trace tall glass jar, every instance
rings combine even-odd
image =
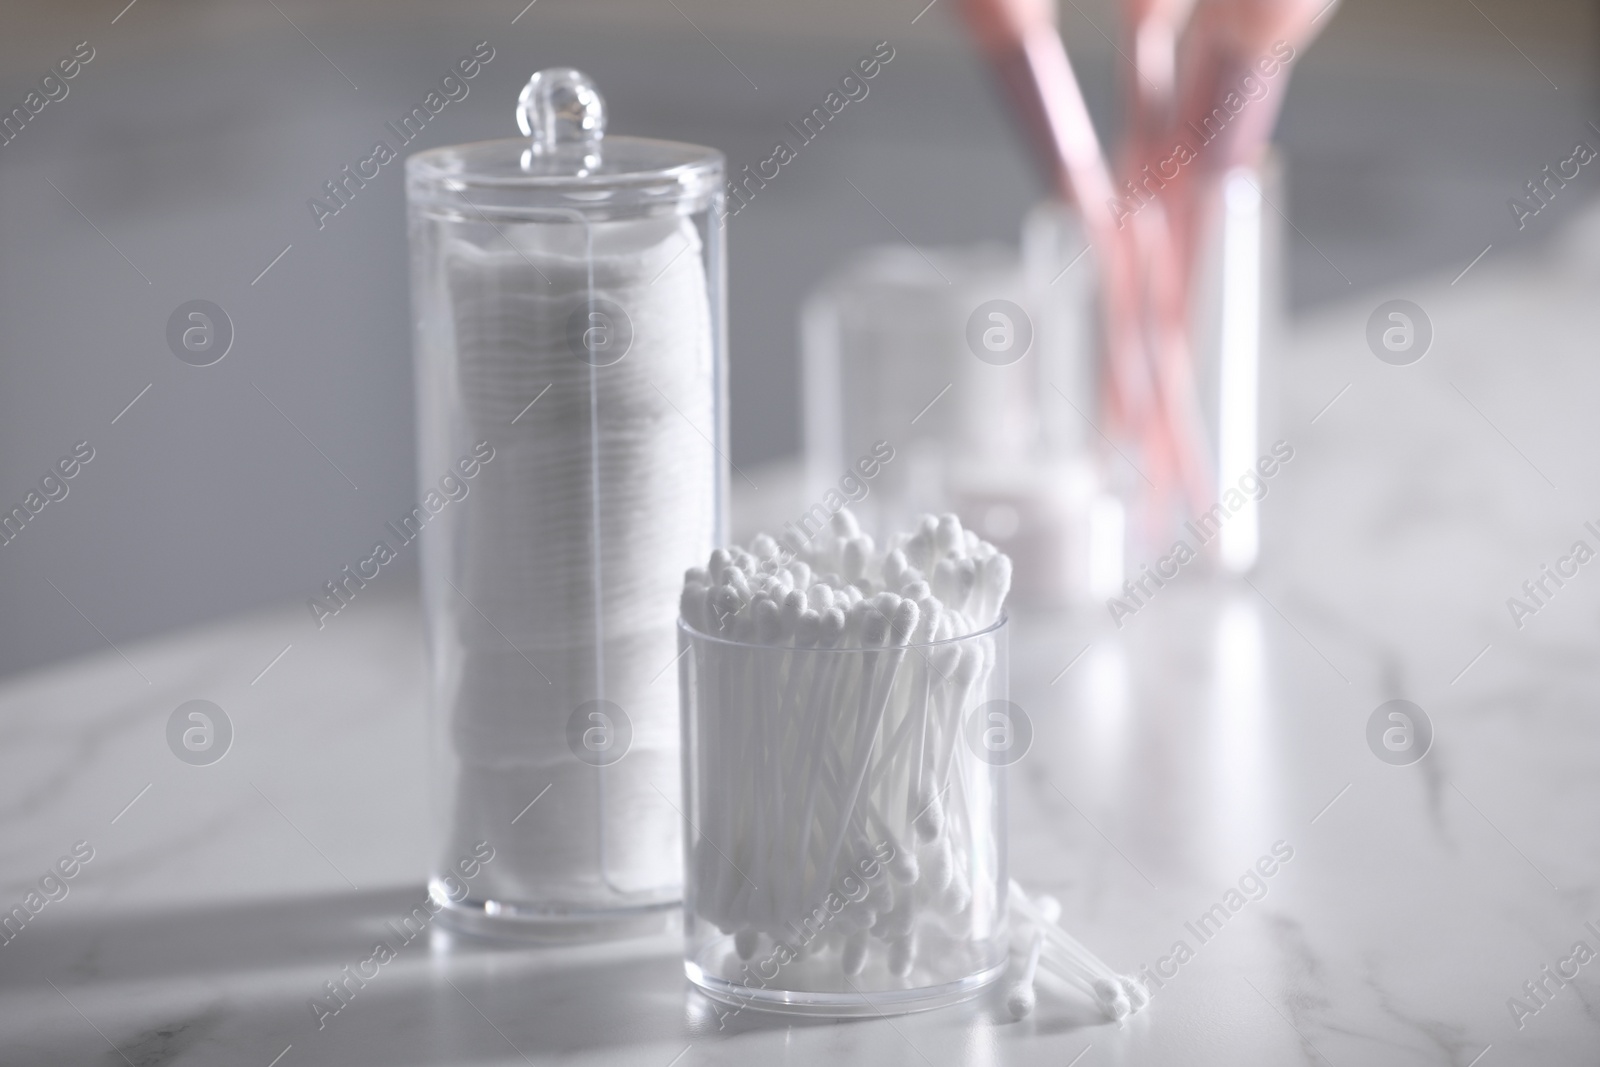
[[[562,938],[610,936],[656,925],[681,897],[680,756],[674,671],[677,603],[683,572],[724,540],[727,437],[721,155],[707,147],[605,134],[604,103],[581,72],[557,68],[533,76],[516,111],[525,138],[443,147],[412,156],[407,163],[421,503],[404,525],[421,531],[422,587],[430,658],[436,828],[431,896],[455,927],[478,933]]]

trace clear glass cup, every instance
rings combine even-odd
[[[857,252],[836,267],[807,298],[801,316],[805,401],[805,438],[809,488],[819,494],[879,439],[887,439],[896,451],[893,462],[885,464],[868,497],[851,505],[870,525],[896,529],[923,513],[947,509],[945,473],[954,458],[965,456],[1003,465],[1029,452],[1037,436],[1035,364],[1010,365],[1034,347],[1020,262],[1012,250],[996,245],[920,249],[889,244]],[[1011,307],[1013,352],[1002,353],[996,363],[985,364],[975,355],[966,338],[968,321],[982,304]]]
[[[929,1009],[973,997],[1003,973],[1006,965],[1006,767],[1023,755],[1032,736],[1025,717],[1008,699],[1008,628],[1004,619],[979,633],[940,642],[887,648],[773,647],[704,634],[680,621],[684,769],[686,974],[695,985],[725,1007],[719,1017],[748,1008],[828,1016],[868,1016]]]
[[[1022,254],[995,244],[923,249],[891,244],[856,253],[834,269],[808,297],[801,314],[808,494],[821,497],[881,438],[894,453],[850,506],[874,527],[900,528],[922,513],[952,511],[1015,560],[1031,579],[1013,593],[1018,605],[1052,607],[1100,597],[1122,580],[1120,501],[1107,491],[1091,458],[1092,429],[1082,413],[1093,411],[1093,266],[1081,240],[1066,224],[1025,228]]]
[[[1260,500],[1266,496],[1255,467],[1276,438],[1275,361],[1282,325],[1282,223],[1274,204],[1282,202],[1282,161],[1270,152],[1260,166],[1238,166],[1219,176],[1202,201],[1188,304],[1187,335],[1199,439],[1191,442],[1211,483],[1210,519],[1195,515],[1193,505],[1174,496],[1157,498],[1143,472],[1150,461],[1136,441],[1120,440],[1115,450],[1105,447],[1118,430],[1103,400],[1107,392],[1095,359],[1082,361],[1083,374],[1074,379],[1073,405],[1108,437],[1089,442],[1099,453],[1105,482],[1117,489],[1127,511],[1128,575],[1138,582],[1142,566],[1170,553],[1177,538],[1186,542],[1207,567],[1238,574],[1252,569],[1260,548]],[[1086,246],[1076,210],[1048,200],[1035,208],[1025,222],[1023,244],[1035,293],[1066,269],[1079,276],[1093,259],[1071,266]]]
[[[421,571],[431,673],[436,861],[430,891],[456,926],[478,933],[561,938],[607,936],[659,924],[681,897],[679,733],[672,685],[657,679],[672,668],[681,574],[724,541],[727,447],[721,155],[707,147],[604,135],[604,102],[579,71],[553,70],[534,76],[518,105],[524,138],[441,147],[408,160],[421,505],[409,520],[421,531]],[[481,841],[494,859],[472,861]]]

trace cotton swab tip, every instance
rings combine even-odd
[[[868,951],[868,936],[865,930],[851,935],[846,941],[842,954],[842,968],[845,974],[851,976],[859,975],[865,968]]]
[[[1043,932],[1036,932],[1033,937],[1022,974],[1009,991],[1007,999],[1007,1007],[1013,1019],[1020,1020],[1032,1012],[1038,1003],[1034,984],[1044,943]]]
[[[911,885],[917,882],[920,872],[920,867],[915,856],[909,849],[900,848],[887,864],[890,875],[898,882],[903,885]]]
[[[904,978],[909,975],[915,960],[916,951],[915,934],[908,934],[890,942],[888,950],[888,969],[895,977]]]
[[[940,841],[928,851],[923,881],[934,894],[941,895],[947,891],[954,876],[954,860],[952,848],[948,838]]]
[[[1037,996],[1035,988],[1031,983],[1025,984],[1020,981],[1013,985],[1008,994],[1006,1002],[1008,1012],[1014,1020],[1021,1020],[1033,1012],[1037,1004]]]
[[[754,954],[757,948],[759,935],[754,929],[744,928],[736,932],[734,942],[736,952],[741,960],[749,960]]]
[[[914,789],[913,802],[916,806],[913,822],[914,831],[920,842],[927,843],[938,838],[944,826],[945,814],[941,803],[930,782],[925,782]]]
[[[886,940],[910,935],[914,928],[918,918],[918,911],[914,901],[909,900],[882,916],[881,934]]]
[[[946,553],[959,553],[965,550],[965,542],[959,517],[952,513],[947,513],[938,517],[935,532],[935,543],[940,550]]]

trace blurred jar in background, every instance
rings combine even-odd
[[[1260,166],[1234,168],[1223,175],[1210,209],[1210,228],[1197,262],[1190,318],[1197,382],[1219,494],[1238,483],[1280,436],[1277,415],[1277,360],[1282,338],[1284,289],[1282,243],[1283,178],[1280,158],[1270,153]],[[1217,538],[1215,561],[1227,573],[1244,573],[1253,567],[1260,552],[1260,502],[1248,498],[1243,508],[1223,525]]]
[[[819,496],[878,441],[889,441],[896,458],[884,465],[865,499],[851,505],[878,529],[905,526],[920,512],[956,511],[968,525],[1013,557],[1019,577],[1014,599],[1037,606],[1059,606],[1108,596],[1122,580],[1122,506],[1105,490],[1089,443],[1093,405],[1094,282],[1091,258],[1061,259],[1061,250],[1072,243],[1070,219],[1055,226],[1030,226],[1023,253],[997,244],[931,249],[892,244],[858,252],[829,274],[804,303],[801,319],[808,491]],[[1080,236],[1070,256],[1085,247]]]
[[[1188,330],[1202,439],[1195,442],[1213,484],[1212,504],[1225,507],[1197,528],[1192,508],[1177,496],[1157,497],[1141,473],[1147,461],[1137,442],[1118,438],[1092,355],[1099,343],[1099,306],[1091,302],[1092,270],[1079,279],[1072,313],[1061,309],[1060,284],[1093,262],[1084,252],[1086,241],[1074,210],[1052,201],[1037,205],[1024,224],[1023,247],[1032,291],[1049,304],[1040,316],[1045,329],[1072,330],[1068,336],[1046,343],[1046,350],[1073,354],[1053,370],[1072,385],[1064,397],[1044,395],[1043,404],[1069,400],[1079,434],[1064,447],[1097,456],[1101,483],[1115,493],[1128,517],[1126,549],[1130,572],[1169,553],[1178,538],[1195,548],[1200,568],[1240,574],[1253,568],[1260,551],[1260,503],[1247,495],[1237,509],[1226,508],[1228,488],[1237,486],[1277,438],[1275,354],[1282,327],[1282,167],[1272,154],[1261,166],[1236,168],[1220,175],[1205,204],[1188,300]],[[1046,426],[1074,425],[1060,417],[1045,419]],[[1061,282],[1050,281],[1066,270]]]

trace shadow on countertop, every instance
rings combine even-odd
[[[373,955],[377,941],[401,942],[393,927],[424,900],[421,886],[105,915],[76,922],[51,922],[47,912],[0,949],[0,1016],[7,1017],[7,1064],[172,1064],[234,1062],[267,1064],[291,1045],[294,1062],[366,1065],[543,1061],[580,1051],[667,1049],[662,1064],[691,1044],[740,1044],[741,1038],[776,1029],[812,1031],[846,1022],[782,1017],[751,1010],[729,1013],[695,991],[684,977],[677,934],[584,945],[499,945],[459,936],[432,923],[363,981],[345,977]],[[979,999],[953,1008],[896,1019],[892,1030],[880,1019],[854,1021],[877,1032],[855,1039],[929,1047],[969,1039],[974,1027],[1007,1026],[1004,980]],[[1051,996],[1016,1033],[1060,1033],[1099,1021]],[[336,1013],[312,1005],[334,1005],[326,984],[342,980],[350,994]]]

